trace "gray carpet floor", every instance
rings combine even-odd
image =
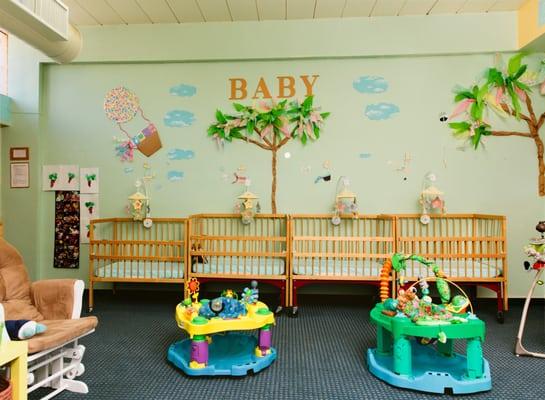
[[[114,297],[108,292],[98,292],[94,314],[99,318],[99,325],[95,333],[82,340],[88,349],[83,360],[87,371],[81,378],[89,385],[89,393],[85,395],[64,392],[55,399],[117,400],[220,399],[224,400],[259,399],[418,399],[453,398],[446,395],[431,395],[395,388],[377,379],[367,371],[365,357],[367,348],[375,346],[375,328],[369,323],[369,314],[372,304],[360,298],[319,301],[302,299],[299,318],[294,319],[279,315],[273,334],[273,342],[278,351],[278,358],[272,366],[256,375],[239,378],[189,378],[166,361],[166,353],[169,345],[185,336],[174,322],[174,308],[179,299],[170,293],[149,293],[144,297],[122,292]],[[514,357],[513,348],[522,306],[520,302],[513,304],[502,326],[495,321],[495,305],[491,302],[479,301],[477,313],[487,324],[487,338],[483,348],[486,359],[490,362],[493,384],[492,390],[485,393],[455,397],[466,399],[545,399],[545,359]],[[525,338],[525,345],[529,350],[545,352],[545,306],[542,301],[531,307]],[[48,391],[40,389],[29,396],[30,400],[37,399]],[[463,344],[457,344],[456,350],[463,352]]]

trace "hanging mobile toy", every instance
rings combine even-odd
[[[116,147],[117,156],[123,161],[133,161],[134,149],[138,149],[143,154],[148,157],[152,155],[162,147],[161,141],[156,126],[145,116],[141,107],[137,96],[125,87],[116,87],[108,92],[105,97],[104,104],[104,108],[107,118],[115,122],[126,137],[126,139],[117,139],[118,143]],[[132,137],[121,125],[132,120],[139,112],[148,125],[137,134]]]
[[[341,221],[341,214],[352,214],[353,218],[357,218],[358,214],[358,207],[356,201],[356,196],[353,192],[349,190],[350,182],[348,178],[342,175],[337,182],[337,194],[335,199],[334,210],[335,215],[332,218],[332,225],[339,225]]]
[[[250,180],[248,178],[245,183],[246,191],[237,198],[239,201],[235,206],[235,212],[240,213],[241,217],[242,224],[247,225],[251,224],[254,220],[254,216],[262,210],[258,201],[259,197],[253,193],[249,191]]]
[[[444,193],[435,186],[436,178],[436,174],[429,172],[431,173],[426,174],[423,185],[423,189],[420,195],[419,201],[421,205],[422,214],[419,221],[423,224],[428,224],[430,221],[430,213],[439,213],[443,214],[446,212],[444,196]]]
[[[545,358],[545,353],[539,353],[531,352],[525,349],[522,343],[522,338],[527,317],[528,308],[536,285],[543,285],[543,281],[539,278],[545,269],[545,221],[541,221],[537,224],[536,229],[540,234],[540,238],[531,239],[530,244],[524,248],[525,253],[534,260],[533,266],[527,261],[523,263],[526,270],[532,269],[536,271],[535,277],[527,295],[524,305],[519,330],[516,338],[515,349],[515,353],[518,357],[519,355],[541,358]]]
[[[129,196],[128,212],[134,221],[142,221],[145,228],[151,228],[153,222],[151,215],[149,188],[149,181],[154,178],[152,175],[145,175],[142,179],[142,181],[138,180],[135,182],[136,192]],[[141,190],[143,187],[143,193]]]

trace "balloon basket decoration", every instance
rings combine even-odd
[[[272,327],[275,322],[274,315],[263,302],[258,301],[257,282],[253,281],[251,287],[244,289],[240,301],[237,294],[231,290],[225,290],[218,298],[198,300],[199,290],[199,282],[193,277],[187,284],[187,296],[182,303],[177,305],[175,315],[178,326],[189,334],[189,338],[176,342],[169,347],[167,359],[186,374],[192,376],[244,376],[251,372],[256,373],[271,365],[277,357],[276,351],[272,346]],[[258,338],[242,332],[259,329]]]
[[[471,303],[461,288],[447,279],[440,267],[422,257],[415,255],[394,254],[392,258],[385,262],[381,274],[381,302],[376,305],[371,312],[371,321],[377,328],[377,348],[367,350],[367,362],[370,372],[378,378],[394,386],[426,392],[439,393],[466,394],[490,390],[492,386],[489,364],[483,357],[482,347],[485,337],[485,323],[474,315]],[[388,283],[392,268],[399,274],[405,269],[407,261],[422,263],[433,271],[435,278],[420,279],[411,285],[399,290],[397,299],[388,298]],[[441,304],[434,304],[429,294],[428,280],[434,280],[441,300]],[[454,340],[466,340],[466,355],[454,353]],[[451,296],[449,283],[459,289],[463,295]],[[419,298],[417,287],[421,289]]]
[[[128,89],[124,87],[116,87],[107,92],[104,102],[104,110],[107,118],[117,124],[118,127],[125,137],[121,139],[114,138],[117,143],[115,148],[117,156],[123,161],[133,161],[135,148],[148,158],[162,148],[162,145],[158,131],[155,125],[145,115],[140,105],[140,101],[136,95]],[[122,125],[134,120],[138,112],[141,116],[146,126],[135,135],[131,135]]]

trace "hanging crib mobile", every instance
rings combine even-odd
[[[430,214],[435,213],[445,214],[446,210],[444,197],[444,193],[435,186],[436,176],[434,173],[428,173],[425,177],[422,191],[420,195],[420,202],[422,214],[419,221],[423,224],[428,224],[430,221]]]
[[[127,207],[128,212],[134,221],[142,221],[144,227],[149,228],[152,226],[153,222],[151,216],[150,199],[148,194],[147,181],[152,177],[145,176],[143,179],[143,183],[139,180],[136,181],[135,185],[137,189],[135,193],[128,197],[129,203]],[[143,194],[141,188],[143,188]]]
[[[353,192],[349,190],[350,182],[348,178],[344,176],[341,176],[338,181],[336,191],[337,192],[335,200],[334,209],[335,214],[332,219],[332,225],[339,225],[341,221],[341,215],[350,214],[356,219],[358,215],[358,207],[356,201],[356,196]]]
[[[132,161],[134,156],[134,149],[138,149],[145,156],[149,157],[159,150],[162,146],[159,134],[155,125],[145,116],[141,107],[137,96],[125,87],[116,87],[108,92],[105,97],[104,104],[104,108],[107,118],[115,122],[120,130],[127,137],[123,139],[115,138],[117,142],[116,151],[121,161]],[[138,112],[147,124],[147,125],[136,134],[132,136],[124,129],[123,125],[133,120]]]
[[[258,201],[259,197],[248,190],[247,189],[244,193],[236,198],[240,201],[235,205],[235,211],[241,215],[241,220],[244,225],[248,225],[252,223],[255,215],[260,212],[260,205]]]

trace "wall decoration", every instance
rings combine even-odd
[[[42,190],[47,191],[59,191],[63,190],[70,191],[75,191],[79,189],[79,169],[77,165],[44,165],[42,172]]]
[[[440,122],[444,122],[448,121],[449,118],[447,113],[445,112],[441,112],[439,115],[439,120]]]
[[[167,112],[163,120],[164,124],[168,127],[187,127],[192,125],[196,121],[194,114],[191,112],[183,110],[173,110],[168,112]]]
[[[194,86],[185,84],[177,84],[179,85],[172,86],[169,90],[170,95],[185,97],[191,97],[195,95],[198,89]]]
[[[99,193],[99,168],[80,168],[80,193]]]
[[[115,122],[126,137],[125,139],[120,141],[115,148],[117,156],[123,161],[132,161],[134,156],[134,149],[138,149],[143,154],[148,157],[152,155],[159,150],[162,146],[159,134],[156,127],[144,114],[137,96],[127,88],[123,87],[116,87],[108,92],[105,97],[104,104],[104,108],[107,118]],[[132,136],[123,128],[122,124],[131,121],[139,111],[146,124],[139,132]]]
[[[29,148],[27,147],[14,147],[10,148],[10,160],[13,161],[28,161],[29,159]]]
[[[363,159],[367,159],[371,158],[372,154],[367,152],[364,152],[359,154],[359,158]]]
[[[382,103],[371,104],[366,107],[364,114],[368,119],[373,120],[384,120],[392,118],[396,114],[400,112],[399,106],[389,103],[380,102]]]
[[[93,219],[98,219],[100,215],[99,208],[99,195],[95,193],[80,193],[80,210],[81,218],[90,220]]]
[[[172,170],[167,172],[167,179],[172,182],[182,181],[180,180],[182,180],[184,176],[184,172],[180,171]]]
[[[190,150],[177,149],[173,149],[169,151],[168,150],[167,156],[169,160],[187,160],[192,159],[196,156],[195,155],[194,151]]]
[[[410,172],[410,164],[412,160],[412,158],[411,153],[405,151],[403,160],[399,163],[397,163],[391,160],[388,160],[387,164],[393,166],[395,171],[402,173],[404,175],[404,180],[407,180],[406,174],[407,176]]]
[[[378,76],[362,76],[357,80],[353,82],[353,88],[357,91],[361,93],[375,94],[384,92],[388,90],[388,85],[387,81],[383,78]]]
[[[90,221],[89,219],[85,219],[80,217],[80,244],[88,244],[90,241]],[[96,231],[95,233],[95,240],[96,238]]]
[[[489,68],[482,81],[475,84],[469,89],[458,90],[454,99],[457,104],[454,114],[462,116],[461,121],[448,123],[452,129],[454,137],[464,140],[476,149],[482,144],[485,136],[517,136],[530,139],[535,143],[537,153],[538,171],[538,192],[540,196],[545,196],[545,177],[544,144],[539,132],[545,121],[545,112],[538,116],[534,109],[531,94],[531,87],[523,81],[523,77],[528,69],[528,65],[521,62],[525,54],[516,54],[509,59],[507,67],[499,66]],[[528,126],[528,131],[502,130],[493,130],[487,119],[487,114],[491,109],[506,120],[514,118],[519,121],[523,121]]]
[[[329,172],[328,174],[322,175],[316,177],[314,182],[315,184],[321,181],[328,182],[332,181],[331,180],[331,175]]]
[[[247,176],[246,171],[246,167],[242,166],[240,166],[233,174],[234,178],[232,182],[230,183],[235,184],[240,184],[248,186],[252,183],[249,177]]]
[[[324,119],[328,117],[330,113],[320,113],[313,103],[313,96],[309,96],[301,103],[295,100],[288,103],[286,99],[277,103],[262,101],[253,106],[247,106],[237,103],[232,103],[237,114],[225,114],[218,109],[216,113],[216,121],[208,129],[208,135],[212,137],[219,137],[229,142],[235,139],[251,143],[272,153],[272,176],[271,199],[272,212],[277,213],[276,198],[277,174],[277,151],[291,139],[299,139],[303,145],[309,140],[319,140]]]
[[[134,168],[132,167],[125,167],[123,170],[123,171],[125,174],[129,174],[133,172],[134,172]]]
[[[29,164],[28,162],[24,163],[17,162],[10,164],[10,188],[30,188],[30,181]]]
[[[79,253],[80,231],[80,204],[79,193],[76,191],[57,191],[55,194],[55,231],[54,254],[54,268],[79,268]]]

